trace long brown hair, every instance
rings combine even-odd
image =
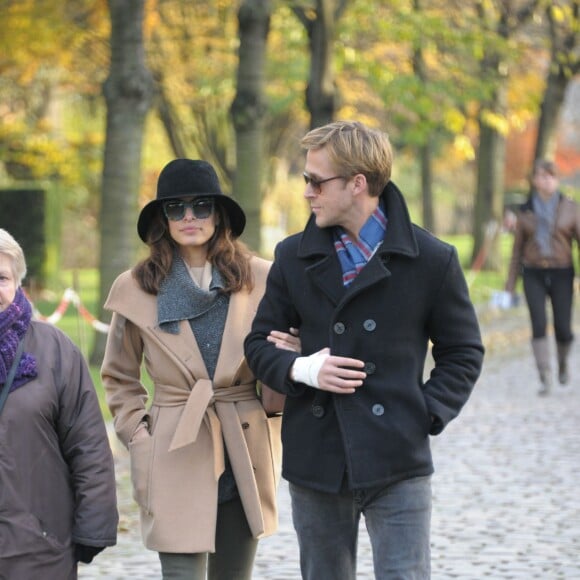
[[[208,242],[208,261],[219,270],[224,281],[223,293],[233,293],[246,289],[250,291],[254,284],[250,263],[252,254],[245,244],[232,235],[227,213],[216,201],[215,209],[219,217],[216,221],[216,229],[214,234]],[[143,291],[153,295],[157,295],[162,283],[169,274],[174,260],[176,244],[170,235],[166,220],[159,206],[147,234],[147,244],[150,250],[149,256],[137,264],[133,269],[133,275]]]

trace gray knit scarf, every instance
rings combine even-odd
[[[158,322],[161,329],[166,332],[173,334],[179,334],[179,322],[183,320],[189,321],[199,347],[210,378],[213,377],[221,344],[229,302],[229,295],[219,291],[224,287],[223,279],[220,273],[216,268],[212,268],[212,278],[208,292],[202,289],[194,283],[182,258],[176,252],[170,273],[161,285],[157,298]]]
[[[537,219],[537,225],[535,233],[535,238],[541,253],[545,257],[550,257],[552,253],[551,242],[551,237],[556,217],[556,212],[559,202],[560,196],[557,192],[547,200],[543,200],[536,192],[532,199],[532,206]]]

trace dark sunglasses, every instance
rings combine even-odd
[[[167,219],[173,221],[180,221],[185,217],[187,208],[190,208],[195,219],[205,219],[209,218],[213,211],[214,207],[214,201],[209,198],[198,198],[190,201],[178,200],[168,201],[163,204],[163,210]]]
[[[320,180],[316,180],[306,173],[302,173],[306,184],[311,186],[313,190],[319,193],[321,192],[321,188],[322,184],[326,183],[333,180],[340,179],[347,179],[343,176],[339,175]]]

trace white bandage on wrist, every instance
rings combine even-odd
[[[303,383],[315,388],[320,388],[318,381],[318,375],[324,362],[329,355],[328,353],[318,352],[306,357],[298,357],[293,364],[291,376],[294,381]]]

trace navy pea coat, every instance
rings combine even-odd
[[[282,427],[283,459],[282,476],[290,482],[321,491],[338,492],[346,474],[349,487],[355,489],[389,484],[434,472],[428,436],[440,433],[466,403],[481,370],[484,351],[478,323],[455,248],[411,223],[403,196],[391,181],[382,192],[388,221],[384,243],[349,286],[343,287],[341,268],[333,245],[332,228],[318,228],[312,216],[303,232],[278,243],[265,290],[245,345],[247,362],[260,381],[287,395]],[[334,394],[294,382],[288,376],[297,353],[278,349],[265,339],[272,329],[284,330],[292,326],[300,329],[303,356],[329,346],[332,355],[353,357],[365,361],[366,380],[353,394]],[[434,364],[428,376],[424,377],[425,360],[431,343]]]

